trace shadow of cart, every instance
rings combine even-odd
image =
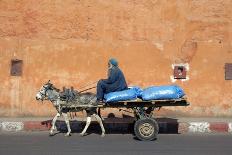
[[[116,117],[115,118],[114,114],[110,113],[106,119],[105,117],[103,121],[106,132],[106,134],[133,134],[134,130],[134,128],[135,118],[124,114],[122,118]],[[158,122],[159,128],[159,134],[179,134],[178,131],[179,125],[178,123],[178,119],[176,119],[165,117],[161,117],[163,118],[156,118],[154,119]],[[85,125],[85,121],[71,120],[70,122],[70,126],[72,130],[72,133],[80,133],[84,127]],[[93,121],[89,127],[87,131],[88,135],[93,133],[97,134],[101,134],[101,129],[99,125],[96,121]],[[56,125],[56,126],[58,133],[63,133],[67,132],[67,128],[65,122],[61,120],[57,120]],[[51,125],[51,120],[49,120],[41,122],[41,124],[47,126],[48,130]]]

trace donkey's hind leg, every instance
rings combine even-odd
[[[105,128],[104,128],[102,120],[99,116],[100,115],[94,114],[92,115],[95,117],[101,128],[102,132],[101,136],[104,137],[105,135]]]
[[[55,124],[57,120],[58,117],[60,117],[60,114],[58,112],[53,119],[52,122],[52,126],[50,130],[50,134],[49,132],[50,136],[53,136],[54,134],[54,132],[53,132],[56,128]]]
[[[84,136],[91,122],[91,116],[88,116],[86,122],[86,124],[83,130],[80,134],[82,136]]]
[[[68,132],[64,135],[67,136],[71,136],[70,132],[71,134],[70,122],[69,124],[68,114],[66,113],[62,113],[63,116],[66,124],[67,126]]]

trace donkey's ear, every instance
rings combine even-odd
[[[47,83],[50,83],[50,81],[49,79]]]

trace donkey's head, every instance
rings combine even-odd
[[[50,79],[46,84],[44,84],[36,95],[36,100],[41,100],[41,101],[45,100],[49,100],[51,99],[55,97],[53,96],[56,96],[58,89],[54,87],[52,83],[50,83]]]

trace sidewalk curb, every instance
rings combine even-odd
[[[231,123],[221,122],[188,122],[187,125],[188,123],[187,132],[190,133],[232,133]]]
[[[160,133],[232,133],[232,122],[226,123],[228,122],[170,122],[158,121],[159,125]],[[29,131],[47,131],[50,129],[51,125],[51,120],[48,120],[44,121],[32,121],[14,122],[8,121],[0,122],[0,131],[5,132]],[[115,120],[111,121],[104,121],[105,130],[109,132],[109,133],[114,132],[128,133],[133,132],[133,121],[118,121]],[[70,121],[72,131],[75,131],[80,132],[83,128],[86,122],[82,121]],[[66,131],[66,124],[62,121],[57,121],[56,126],[60,131]],[[90,126],[89,130],[100,131],[100,128],[96,121],[93,121]]]

